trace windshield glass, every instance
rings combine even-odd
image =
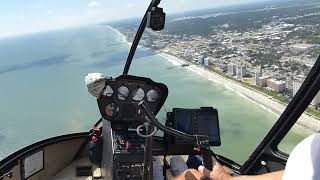
[[[246,161],[276,121],[298,89],[319,55],[320,27],[320,4],[314,0],[271,1],[247,0],[236,1],[228,0],[213,2],[209,0],[199,1],[180,1],[173,2],[163,1],[160,5],[167,14],[165,30],[158,33],[147,29],[142,38],[131,68],[129,74],[148,77],[169,87],[169,96],[158,117],[164,123],[166,113],[174,108],[196,108],[213,105],[219,112],[222,145],[214,150],[242,165]],[[148,1],[129,0],[114,3],[98,1],[44,1],[26,4],[10,1],[0,7],[0,20],[6,25],[1,29],[0,50],[0,77],[1,87],[0,116],[2,124],[0,128],[0,159],[27,145],[49,137],[76,132],[87,131],[100,117],[96,101],[87,91],[84,82],[84,76],[90,72],[100,72],[113,77],[121,75],[129,49],[142,17],[148,5]],[[282,145],[287,153],[302,139],[319,128],[317,107],[320,102],[315,99],[308,110],[291,133],[292,137],[287,139]]]

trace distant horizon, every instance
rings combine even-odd
[[[1,33],[0,31],[0,40],[3,39],[12,38],[31,35],[34,34],[43,33],[62,30],[76,28],[78,28],[91,25],[95,25],[112,23],[122,21],[133,19],[138,19],[143,17],[139,15],[136,15],[132,17],[115,18],[117,19],[107,20],[98,20],[96,21],[72,24],[65,26],[60,26],[41,29],[36,29],[38,30],[20,32],[12,33]],[[190,13],[198,11],[213,10],[219,10],[219,9],[223,10],[223,8],[241,7],[246,5],[261,4],[261,5],[271,3],[280,3],[284,1],[292,1],[294,2],[296,0],[265,0],[267,1],[259,0],[250,0],[247,2],[242,2],[234,4],[225,4],[221,6],[201,8],[195,9],[191,9],[173,12],[167,12],[165,8],[165,10],[169,16],[181,15],[186,13]],[[92,6],[94,5],[93,3]]]
[[[118,9],[112,8],[99,10],[99,13],[95,11],[102,5],[103,0],[91,0],[87,5],[86,10],[82,6],[83,13],[85,12],[89,13],[90,17],[79,17],[75,15],[72,15],[68,12],[63,12],[67,14],[64,17],[62,12],[59,12],[59,18],[52,19],[53,14],[57,14],[52,10],[45,10],[45,6],[37,4],[29,7],[14,7],[15,3],[9,4],[9,8],[5,8],[6,4],[2,7],[4,11],[3,13],[0,6],[0,21],[4,21],[2,32],[0,29],[0,39],[15,37],[38,33],[78,27],[89,25],[107,23],[135,18],[141,18],[150,0],[140,1],[139,8],[134,9],[126,14],[118,17],[113,15],[106,16],[105,13],[113,13],[108,11],[122,10],[123,9],[127,11],[131,10],[131,6],[137,6],[137,4],[129,4],[123,8],[118,7]],[[194,8],[186,7],[195,2],[189,1],[181,0],[177,3],[183,6],[178,8],[177,8],[170,4],[170,2],[164,1],[159,6],[164,7],[166,12],[171,15],[188,12],[222,8],[248,4],[263,3],[268,3],[274,1],[283,1],[281,0],[241,0],[243,1],[227,0],[224,2],[218,1],[214,6],[210,7],[207,6],[203,7],[202,6]],[[34,8],[38,11],[30,11],[30,7]],[[207,4],[209,0],[204,0],[203,5]],[[48,2],[48,6],[55,6],[52,3]],[[13,13],[12,8],[15,12],[22,11],[22,13]],[[44,17],[41,17],[41,13],[44,13]],[[29,18],[36,18],[35,21]],[[107,17],[112,17],[112,19],[107,19]],[[54,21],[59,19],[59,23]],[[126,0],[130,2],[135,0]],[[58,7],[62,9],[66,7]],[[93,13],[92,18],[90,13]],[[30,23],[27,24],[29,19]],[[22,21],[18,22],[15,21]],[[1,19],[2,14],[2,20]]]

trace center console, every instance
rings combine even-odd
[[[153,179],[149,175],[152,175],[152,160],[151,156],[180,155],[204,154],[203,147],[209,147],[209,145],[220,146],[220,136],[217,110],[211,107],[207,108],[193,109],[175,109],[167,114],[166,127],[156,120],[155,116],[159,111],[164,103],[168,95],[168,89],[164,84],[156,83],[149,79],[141,77],[129,76],[121,76],[117,78],[107,80],[100,96],[97,100],[100,112],[103,118],[102,123],[102,139],[103,139],[101,164],[102,176],[104,180],[129,180]],[[164,132],[164,137],[158,137],[154,136],[154,131],[147,128],[152,124]],[[205,155],[210,158],[210,165],[212,164],[210,154]],[[204,163],[209,162],[204,157]],[[195,147],[202,148],[196,151]],[[177,134],[182,134],[179,139]],[[148,172],[148,178],[144,172]],[[206,152],[211,149],[207,148]]]
[[[103,137],[104,141],[103,145],[102,164],[102,170],[104,179],[112,180],[112,179],[116,180],[137,179],[141,180],[143,173],[144,145],[145,139],[138,136],[135,130],[130,130],[126,131],[120,130],[112,130],[110,121],[103,120]]]

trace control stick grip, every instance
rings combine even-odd
[[[211,171],[212,171],[213,167],[212,157],[213,153],[209,148],[205,148],[205,150],[204,148],[202,152],[203,158],[203,163],[204,167]]]

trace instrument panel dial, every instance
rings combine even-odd
[[[104,97],[105,96],[111,97],[112,96],[114,92],[110,85],[107,85],[103,93]]]
[[[152,89],[148,91],[147,94],[147,100],[152,103],[157,101],[159,97],[159,94],[157,90],[153,89]]]
[[[118,94],[118,99],[121,100],[126,100],[129,95],[129,90],[126,86],[123,86],[119,87],[117,91],[118,92],[117,96]]]
[[[100,112],[103,118],[111,122],[136,124],[140,124],[141,117],[138,115],[139,105],[138,105],[140,101],[145,101],[148,105],[152,113],[157,114],[164,103],[168,95],[168,91],[167,87],[163,84],[154,82],[151,80],[143,77],[139,77],[127,75],[123,75],[113,79],[111,78],[106,80],[104,89],[101,95],[97,100],[99,107]]]
[[[111,104],[106,105],[105,112],[108,117],[113,117],[117,115],[119,111],[119,107],[114,103],[109,103]]]
[[[139,89],[135,89],[132,94],[132,97],[134,101],[142,101],[145,95],[145,93],[143,89],[141,88],[137,88]]]

